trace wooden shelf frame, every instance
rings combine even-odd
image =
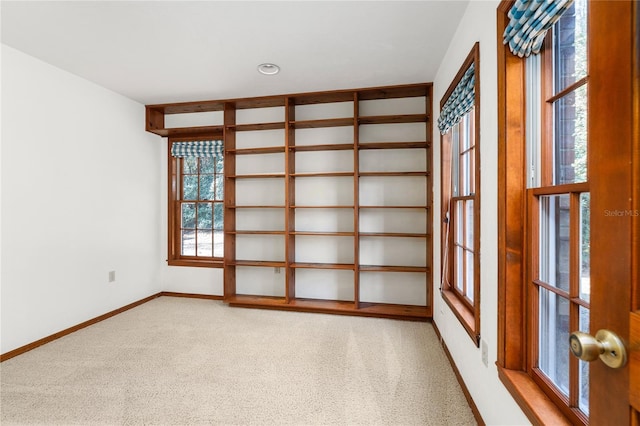
[[[431,237],[432,225],[432,161],[431,142],[432,83],[421,83],[395,86],[222,100],[150,105],[146,105],[146,130],[159,135],[186,138],[196,136],[221,137],[225,143],[224,301],[232,306],[254,307],[419,320],[428,320],[432,315],[431,269],[425,266],[395,265],[366,265],[360,263],[360,242],[369,238],[405,238],[417,241],[423,240],[426,245],[426,265],[431,263],[433,250]],[[385,272],[425,274],[426,306],[400,305],[389,303],[373,303],[361,300],[360,277],[364,274]],[[392,179],[407,177],[418,177],[426,179],[426,205],[360,205],[360,180],[373,177]],[[353,271],[353,300],[326,300],[302,298],[296,295],[296,271],[303,269]],[[337,178],[350,178],[353,186],[353,203],[346,205],[305,205],[296,203],[296,184],[302,184],[306,178]],[[426,232],[360,232],[360,211],[378,209],[391,212],[405,210],[424,211]],[[296,240],[302,238],[350,238],[353,242],[353,263],[313,263],[296,261]],[[423,169],[405,171],[399,170],[383,171],[361,170],[360,152],[364,150],[417,150],[426,150],[426,163]],[[241,267],[283,268],[284,275],[284,296],[266,296],[237,293],[236,272]],[[284,204],[236,205],[236,181],[257,180],[284,180]],[[284,238],[284,252],[282,261],[270,261],[236,258],[236,238],[243,235],[279,236]],[[334,210],[338,212],[353,211],[352,231],[309,231],[296,229],[296,213],[315,209]],[[296,172],[296,152],[353,151],[353,169],[327,172]],[[403,124],[424,122],[426,139],[413,141],[361,142],[360,135],[362,126]],[[402,98],[425,98],[424,112],[413,114],[361,115],[360,102]],[[236,229],[236,210],[281,210],[284,217],[284,229]],[[336,127],[353,127],[353,142],[296,145],[296,130]],[[236,174],[236,161],[238,156],[284,154],[284,169],[280,173]],[[187,113],[223,111],[223,122],[212,126],[165,128],[165,115]],[[347,103],[354,105],[352,115],[334,118],[296,119],[296,107],[311,105]],[[239,148],[236,143],[236,135],[243,132],[257,132],[284,129],[284,139],[281,145]],[[236,113],[243,109],[284,108],[284,118],[280,121],[248,123],[236,121]]]

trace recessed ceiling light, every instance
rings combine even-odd
[[[268,75],[273,75],[277,74],[280,70],[280,67],[272,63],[265,63],[258,65],[257,69],[261,74]]]

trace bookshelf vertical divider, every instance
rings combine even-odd
[[[360,191],[359,180],[359,104],[359,97],[358,92],[354,92],[353,97],[354,120],[353,125],[353,204],[353,210],[354,218],[353,229],[354,235],[353,239],[354,245],[354,308],[357,310],[360,306],[360,266],[359,221],[359,195]]]
[[[223,132],[225,154],[225,162],[224,215],[224,282],[223,286],[224,292],[223,298],[228,300],[236,296],[236,267],[235,263],[236,259],[236,216],[235,212],[236,198],[236,180],[230,176],[236,176],[236,131],[234,127],[236,120],[236,111],[235,104],[228,102],[224,103],[223,118],[224,123]]]
[[[291,175],[295,173],[295,129],[292,124],[295,120],[295,104],[293,99],[289,97],[285,99],[285,213],[285,250],[286,268],[285,266],[286,303],[289,304],[295,300],[295,279],[296,274],[292,264],[295,262],[295,229],[296,231],[295,222],[296,213],[294,208],[295,204],[295,178]]]

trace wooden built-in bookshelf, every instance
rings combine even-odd
[[[422,320],[432,317],[432,211],[432,160],[431,139],[432,87],[430,83],[225,100],[151,105],[146,108],[147,130],[161,136],[188,137],[204,135],[223,138],[225,146],[224,301],[233,306],[253,307]],[[343,274],[354,274],[348,299],[310,297],[300,291],[302,286],[323,295],[323,289],[313,288],[315,281],[302,282],[299,274],[333,271]],[[274,273],[283,273],[282,288],[272,294],[247,294],[238,290],[248,285],[239,276],[240,268],[274,268]],[[222,111],[223,124],[209,126],[165,128],[165,115],[194,113]],[[245,195],[241,186],[253,182],[271,182],[284,192],[270,200],[249,205],[237,201],[239,195]],[[282,226],[244,226],[238,229],[238,213],[253,210],[281,214]],[[241,164],[252,156],[266,161],[268,155],[282,156],[280,169],[237,173]],[[261,258],[243,258],[240,247],[246,238],[273,243],[274,250]],[[394,286],[402,285],[404,276],[420,281],[419,297],[399,303],[394,302]],[[238,119],[239,114],[274,108],[282,113],[282,121],[245,122]],[[309,260],[315,254],[304,247],[325,244],[328,240],[344,258]],[[330,131],[338,128],[350,134],[348,141],[333,137],[310,143],[301,132]],[[279,141],[259,145],[238,143],[244,134],[259,135],[275,131],[282,133]],[[341,167],[310,170],[295,166],[302,163],[326,166],[326,158],[335,158]],[[321,227],[303,227],[303,214],[319,214]],[[378,297],[373,290],[364,291],[363,278],[374,276],[372,288],[383,287],[385,295]],[[393,241],[396,247],[407,247],[404,257],[384,252],[387,245]],[[386,229],[391,217],[403,214],[411,215],[393,229]],[[415,168],[391,167],[411,157]],[[364,152],[380,151],[384,157],[366,160]],[[377,251],[382,258],[390,257],[392,261],[369,262]],[[344,295],[344,282],[334,293]],[[384,194],[374,194],[377,187],[386,189]],[[406,124],[420,126],[407,132]],[[374,218],[368,218],[366,228],[363,224],[370,211]],[[418,138],[407,137],[407,133],[418,133]],[[317,192],[319,201],[308,199]],[[380,138],[372,127],[381,128]],[[385,280],[384,274],[392,274],[394,278]]]

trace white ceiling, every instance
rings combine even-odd
[[[243,97],[424,82],[433,80],[450,40],[467,5],[466,1],[86,1],[1,1],[1,35],[3,43],[144,104]],[[264,61],[279,64],[282,71],[276,76],[261,76],[255,68]]]

